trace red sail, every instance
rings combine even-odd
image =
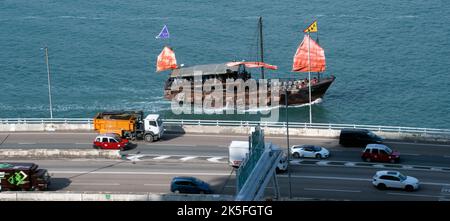
[[[166,70],[173,69],[177,68],[177,63],[176,59],[175,54],[172,49],[166,46],[165,46],[159,55],[157,59],[157,69],[156,71],[158,72]]]
[[[310,35],[306,35],[297,50],[293,60],[293,67],[292,71],[297,72],[309,72],[307,71],[316,72],[321,72],[325,71],[325,67],[326,67],[324,50],[313,40],[308,36]],[[310,41],[309,45],[310,59],[310,67],[308,61],[308,40]]]
[[[242,64],[243,64],[248,68],[258,68],[262,67],[273,70],[277,70],[277,66],[261,62],[229,62],[228,61],[227,66],[236,66]]]

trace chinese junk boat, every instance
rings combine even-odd
[[[230,98],[226,97],[227,87],[226,82],[230,80],[240,83],[248,81],[250,79],[254,79],[248,69],[253,68],[261,68],[261,75],[260,79],[264,79],[264,69],[276,70],[277,66],[264,63],[262,39],[262,21],[260,17],[259,23],[260,35],[260,61],[256,62],[229,62],[218,64],[199,65],[188,67],[178,67],[176,64],[175,54],[169,47],[165,47],[158,57],[157,64],[157,71],[169,70],[173,70],[165,85],[164,97],[169,100],[177,99],[181,102],[185,102],[193,104],[195,100],[204,100],[206,96],[210,95],[212,91],[203,90],[207,82],[213,82],[223,84],[223,107],[229,106]],[[265,102],[266,104],[259,103],[259,106],[273,104],[285,105],[285,95],[287,94],[287,99],[288,105],[299,105],[309,103],[323,97],[328,89],[335,79],[333,75],[326,77],[320,76],[320,72],[325,71],[325,59],[324,50],[310,36],[308,32],[299,46],[295,54],[293,61],[293,72],[315,72],[316,76],[312,79],[311,78],[279,79],[277,83],[270,83],[276,79],[267,79],[267,91],[268,95],[266,100],[259,100],[256,102]],[[255,98],[260,97],[257,90],[253,91],[245,90],[236,91],[234,88],[234,95],[231,102],[237,102],[237,99],[245,97],[245,104],[249,105],[249,98]],[[191,92],[182,94],[183,90],[179,88],[174,91],[172,86],[184,80],[191,82]],[[271,91],[276,88],[279,90],[279,97],[272,101],[270,96]],[[261,86],[259,81],[256,81],[257,86]],[[185,99],[186,94],[192,98]]]

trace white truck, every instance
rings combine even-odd
[[[163,136],[164,132],[164,126],[159,114],[148,114],[144,120],[144,140],[147,142],[151,142],[155,140],[158,140]]]
[[[238,168],[242,161],[246,158],[248,153],[249,153],[249,142],[247,141],[232,141],[229,146],[229,164],[233,167]],[[284,154],[277,166],[276,171],[279,172],[283,172],[287,170],[288,168],[287,156]],[[272,145],[272,149],[279,149],[279,147],[273,144],[269,143],[265,143],[267,149],[268,145]]]

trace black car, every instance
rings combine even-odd
[[[374,143],[378,143],[378,144],[383,142],[383,138],[366,129],[342,129],[340,135],[339,139],[339,143],[343,146],[349,146],[364,147],[368,144]]]
[[[209,194],[213,193],[212,189],[211,189],[209,184],[197,178],[193,177],[175,177],[172,179],[171,186],[171,192],[178,193],[185,193],[196,194],[200,193],[201,194],[206,193],[204,194]]]

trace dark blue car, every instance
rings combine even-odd
[[[208,194],[212,193],[212,191],[208,183],[205,182],[197,178],[193,177],[175,177],[172,179],[171,186],[171,192],[178,193],[202,194]]]

